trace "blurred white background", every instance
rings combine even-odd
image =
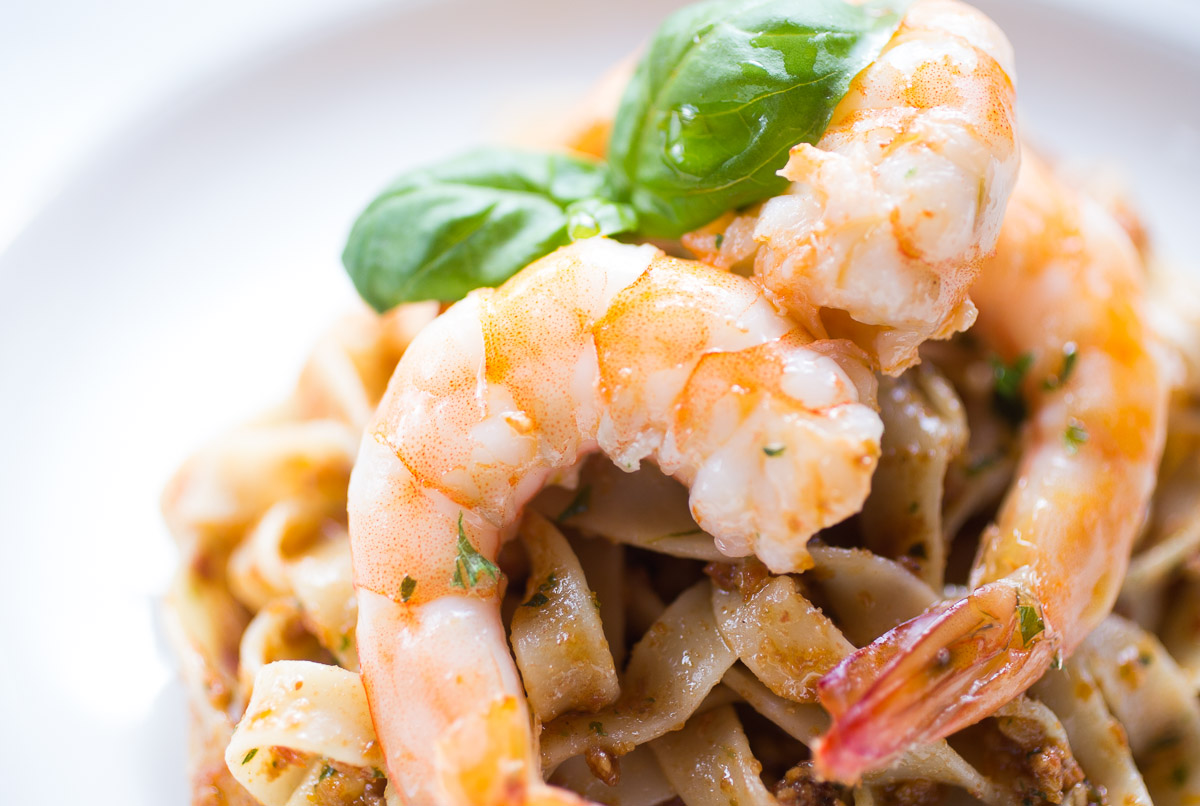
[[[154,104],[195,85],[221,66],[377,4],[379,0],[26,0],[0,2],[0,253],[17,231],[84,161],[89,153]]]
[[[235,0],[10,0],[0,4],[0,254],[18,230],[86,160],[88,154],[151,106],[196,83],[225,64],[248,57],[266,47],[377,6],[410,4],[427,0]],[[1200,0],[1039,0],[1059,5],[1074,6],[1093,14],[1118,19],[1134,30],[1148,30],[1181,43],[1200,41]],[[1194,88],[1189,102],[1200,103]]]

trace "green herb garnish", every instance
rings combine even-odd
[[[1018,613],[1020,631],[1024,645],[1028,646],[1034,638],[1044,632],[1045,626],[1041,615],[1035,606],[1018,605],[1017,609]]]
[[[1157,753],[1166,750],[1179,744],[1182,740],[1182,736],[1176,733],[1168,733],[1157,737],[1147,748],[1147,753]]]
[[[783,192],[789,180],[777,174],[787,163],[790,149],[798,143],[816,143],[856,74],[875,59],[901,20],[904,2],[876,2],[854,5],[837,0],[712,0],[685,7],[670,16],[656,33],[627,86],[614,122],[609,152],[616,189],[637,211],[640,232],[653,237],[675,237],[708,223],[725,212]]]
[[[485,574],[495,580],[499,578],[499,568],[476,550],[467,538],[463,528],[463,515],[460,511],[458,523],[457,556],[451,586],[460,588],[473,587],[479,584],[479,577]]]
[[[764,446],[762,450],[765,455],[769,457],[776,457],[784,453],[786,449],[786,446],[781,444],[774,444],[772,445]]]
[[[542,606],[549,602],[549,598],[546,594],[554,589],[557,583],[557,578],[555,574],[550,574],[544,582],[539,585],[537,590],[522,606],[537,608]]]
[[[410,576],[406,575],[402,581],[400,588],[401,602],[407,602],[411,598],[417,586],[417,580]],[[461,514],[460,516],[460,535],[461,533]]]
[[[793,145],[818,142],[855,75],[876,58],[898,25],[910,0],[871,0],[853,4],[837,0],[707,0],[679,10],[660,27],[627,86],[614,121],[608,164],[582,157],[499,148],[477,150],[404,174],[369,204],[354,224],[341,258],[361,297],[379,311],[413,300],[457,301],[473,288],[499,285],[526,265],[576,239],[633,232],[643,236],[675,237],[708,223],[725,212],[784,192],[789,180],[778,175]]]
[[[327,764],[323,766],[318,778],[318,783],[322,782],[334,774],[337,771],[331,766]]]
[[[600,736],[605,736],[609,735],[605,731],[601,722],[597,721],[593,721],[588,724],[589,730],[593,733]]]
[[[1080,447],[1088,441],[1088,432],[1083,424],[1075,420],[1071,420],[1065,430],[1064,437],[1068,454],[1075,455],[1078,451]]]
[[[244,765],[251,761],[254,757],[258,751],[258,748],[252,748],[245,754],[242,760],[241,764]]]
[[[1061,369],[1057,375],[1043,381],[1043,388],[1049,392],[1060,388],[1066,384],[1073,372],[1078,356],[1077,347],[1073,342],[1069,342],[1063,346],[1063,361]]]
[[[585,485],[577,491],[575,495],[569,503],[558,516],[556,520],[561,522],[578,515],[586,513],[590,506],[590,501],[591,489],[590,485]]]
[[[1010,366],[998,357],[991,357],[993,373],[993,409],[1013,425],[1019,425],[1027,416],[1027,408],[1022,392],[1022,384],[1033,362],[1033,354],[1027,352],[1017,357]]]
[[[500,148],[479,149],[402,175],[367,207],[353,227],[341,259],[361,297],[381,313],[407,300],[457,300],[474,288],[499,285],[529,263],[579,238],[630,231],[637,223],[631,207],[616,201],[604,163],[575,156]]]
[[[999,457],[993,454],[984,456],[974,460],[965,467],[965,475],[968,477],[974,477],[994,466],[999,462]]]

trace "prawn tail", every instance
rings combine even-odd
[[[448,729],[445,735],[436,740],[438,776],[449,802],[463,806],[588,806],[588,802],[569,791],[542,784],[540,777],[540,766],[535,766],[530,751],[532,739],[527,712],[517,698],[510,696],[497,699],[481,714],[462,718]]]
[[[436,739],[438,777],[451,802],[465,806],[525,806],[532,781],[532,768],[530,755],[531,735],[525,710],[514,696],[497,698],[482,714],[462,717],[446,731],[445,735]]]
[[[885,766],[915,745],[935,741],[983,718],[1031,685],[1053,662],[1060,641],[1047,627],[1040,605],[1011,580],[986,584],[959,601],[944,604],[900,625],[843,660],[818,683],[819,698],[834,720],[813,750],[817,771],[824,777],[853,784],[865,773]]]

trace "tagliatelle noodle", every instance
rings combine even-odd
[[[553,783],[578,792],[591,801],[608,806],[656,806],[674,797],[675,790],[664,775],[656,757],[648,745],[642,745],[618,759],[619,778],[615,783],[606,783],[594,774],[583,756],[577,756],[561,764],[548,779]]]
[[[726,590],[718,586],[713,589],[713,607],[721,634],[743,662],[776,694],[797,702],[816,702],[816,682],[854,648],[827,618],[798,592],[795,580],[787,576],[758,580],[746,580],[746,575],[741,575],[743,582],[736,588]]]
[[[531,505],[547,517],[558,519],[586,534],[602,536],[611,540],[667,555],[715,561],[727,559],[715,548],[713,541],[696,523],[688,509],[688,491],[682,484],[648,467],[628,473],[601,459],[591,459],[585,462],[575,489],[549,487]]]
[[[1073,658],[1065,663],[1063,669],[1046,675],[1035,686],[1031,693],[1052,708],[1061,720],[1075,755],[1095,785],[1103,787],[1114,802],[1131,806],[1146,806],[1151,803],[1150,795],[1131,755],[1125,732],[1109,711],[1094,679],[1082,661]]]
[[[726,806],[730,803],[749,806],[773,806],[775,800],[759,778],[761,768],[751,752],[747,738],[732,707],[725,705],[691,717],[683,729],[663,736],[649,743],[663,771],[675,790],[691,806]]]
[[[1200,800],[1200,704],[1190,683],[1157,639],[1129,621],[1114,616],[1109,618],[1087,638],[1079,654],[1096,681],[1112,713],[1120,722],[1128,738],[1131,751],[1153,800],[1159,806],[1183,806]]]
[[[548,521],[532,512],[522,521],[521,538],[530,556],[531,568],[524,601],[516,610],[511,621],[510,642],[525,684],[531,710],[540,721],[547,722],[566,711],[597,711],[616,700],[620,692],[614,661],[600,619],[600,605],[589,588],[579,563],[562,534]]]
[[[632,650],[620,697],[614,704],[593,714],[565,715],[545,725],[541,736],[543,766],[551,770],[566,759],[591,750],[620,754],[638,745],[681,727],[689,716],[696,711],[737,657],[718,632],[712,611],[710,585],[704,580],[695,584],[677,598]]]
[[[965,450],[968,435],[965,410],[949,381],[929,365],[921,365],[913,371],[896,378],[880,376],[878,398],[884,429],[881,459],[872,480],[872,490],[862,511],[862,527],[865,545],[875,553],[894,559],[902,558],[932,588],[942,587],[948,541],[942,527],[942,504],[946,473],[951,461]]]
[[[539,737],[549,778],[600,803],[651,806],[677,797],[708,803],[703,773],[725,776],[747,802],[758,802],[772,786],[800,793],[818,786],[802,763],[789,772],[761,770],[751,748],[764,726],[739,719],[752,709],[789,740],[811,743],[829,724],[809,685],[827,660],[865,643],[949,594],[929,586],[944,575],[950,554],[937,551],[975,517],[985,517],[1007,475],[1006,428],[987,411],[987,361],[962,344],[933,351],[949,382],[929,367],[895,382],[889,424],[898,439],[890,489],[900,492],[879,511],[894,519],[915,499],[943,509],[887,542],[878,522],[858,534],[893,559],[866,550],[812,543],[813,569],[799,577],[771,576],[754,561],[723,558],[689,515],[686,489],[649,466],[629,474],[595,458],[541,494],[515,548],[507,564],[514,643],[541,630],[542,645],[521,668],[537,714],[540,690],[555,692]],[[355,602],[344,522],[339,515],[365,401],[375,400],[403,344],[394,333],[433,315],[429,305],[388,321],[360,314],[322,341],[291,402],[207,448],[186,464],[163,497],[169,523],[188,557],[168,597],[168,631],[179,651],[193,717],[193,779],[197,794],[219,792],[227,804],[400,803],[397,793],[385,784],[356,669]],[[1012,753],[1062,765],[1048,795],[1079,806],[1098,796],[1109,806],[1192,803],[1200,743],[1195,626],[1200,607],[1192,533],[1200,478],[1189,463],[1199,421],[1189,397],[1176,404],[1162,487],[1123,596],[1144,627],[1110,618],[1066,665],[977,728]],[[919,748],[838,797],[857,806],[903,806],[918,793],[954,804],[966,797],[1001,806],[1027,806],[1038,770],[1023,768],[1011,781],[953,749],[966,739]],[[593,684],[578,687],[541,660],[564,649],[550,635],[609,653]],[[998,460],[975,473],[970,467],[991,450]],[[969,445],[962,450],[962,409],[971,425]],[[539,593],[548,597],[544,607],[522,607]],[[718,585],[699,578],[705,563]]]
[[[373,772],[383,768],[383,758],[371,725],[365,692],[358,674],[329,665],[296,661],[281,661],[263,667],[256,680],[254,693],[225,753],[226,761],[236,780],[266,806],[285,806],[315,768],[319,776],[323,763],[331,761]]]

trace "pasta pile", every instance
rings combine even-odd
[[[852,789],[814,779],[806,748],[828,723],[814,693],[817,680],[847,654],[942,598],[960,597],[977,539],[1013,475],[1018,434],[992,407],[993,367],[968,335],[926,348],[923,364],[897,379],[879,378],[885,449],[862,515],[821,534],[811,546],[816,568],[802,575],[772,575],[757,560],[724,558],[690,517],[685,489],[650,466],[628,475],[597,457],[537,497],[499,561],[508,583],[502,613],[540,735],[541,760],[550,780],[602,804],[707,806],[958,803],[1193,806],[1200,801],[1200,409],[1195,370],[1176,400],[1155,503],[1115,614],[1074,655],[995,715],[943,741],[919,749]],[[346,528],[346,489],[360,434],[406,345],[438,308],[422,304],[345,319],[318,343],[288,403],[207,447],[183,465],[164,495],[164,511],[185,558],[167,601],[192,713],[192,780],[194,804],[395,804],[357,672],[356,609]],[[1200,329],[1172,294],[1161,318],[1179,345],[1193,344]]]

